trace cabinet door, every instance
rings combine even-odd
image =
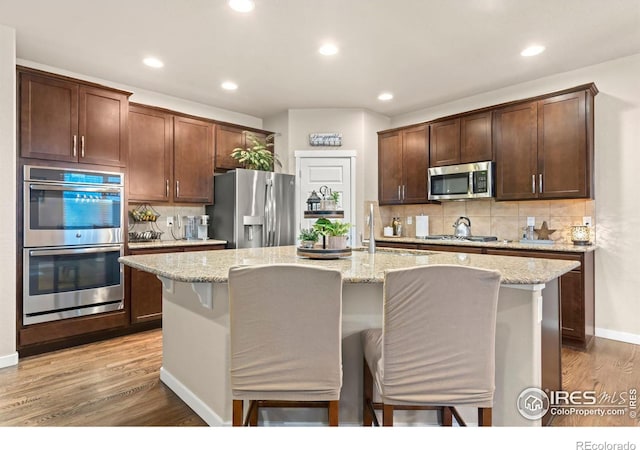
[[[131,272],[130,292],[131,308],[131,322],[136,323],[159,319],[162,317],[162,284],[158,278],[153,274],[132,268],[130,268]]]
[[[538,101],[538,188],[540,198],[556,198],[585,197],[589,196],[588,187],[586,131],[585,102],[586,93],[581,91]]]
[[[21,157],[73,162],[77,161],[79,140],[78,131],[78,84],[24,73],[20,73],[20,153]]]
[[[216,130],[215,168],[220,169],[229,170],[242,167],[237,161],[237,160],[231,157],[230,155],[235,148],[240,147],[244,148],[245,144],[245,136],[243,130],[240,128],[218,125]]]
[[[79,129],[80,133],[79,156],[79,162],[106,165],[121,166],[125,165],[127,154],[127,137],[126,130],[128,106],[128,99],[126,95],[108,90],[85,86],[79,86]]]
[[[496,200],[532,199],[537,197],[537,106],[536,102],[530,102],[499,109],[494,112],[494,126],[496,166]]]
[[[427,188],[427,175],[429,164],[429,160],[427,126],[423,125],[403,130],[402,137],[402,166],[403,170],[402,193],[402,197],[403,203],[417,203],[426,202],[428,197]]]
[[[572,271],[567,273],[560,278],[561,314],[561,324],[563,337],[571,337],[580,340],[585,339],[584,310],[584,302],[582,274],[580,271]]]
[[[379,201],[380,205],[401,203],[402,165],[402,137],[399,131],[379,134],[378,142],[378,179]]]
[[[128,165],[129,173],[128,184],[129,200],[140,201],[154,201],[165,202],[170,200],[172,157],[172,115],[154,109],[137,106],[130,106],[129,111],[129,152]]]
[[[174,116],[174,183],[175,187],[174,202],[213,203],[213,174],[214,170],[213,139],[213,123],[197,120],[180,116]]]
[[[466,163],[484,161],[489,161],[493,159],[492,150],[492,137],[491,133],[492,119],[491,111],[460,117],[460,163]]]
[[[456,164],[460,162],[460,118],[432,123],[430,127],[429,163],[431,167]]]

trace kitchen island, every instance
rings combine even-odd
[[[340,423],[346,425],[358,425],[361,419],[362,361],[359,333],[363,329],[382,326],[382,290],[385,270],[436,264],[452,264],[498,270],[502,273],[502,285],[499,295],[496,338],[496,388],[493,421],[495,425],[532,426],[540,425],[542,421],[525,419],[517,411],[516,400],[522,390],[532,386],[561,389],[559,313],[557,278],[575,267],[580,263],[568,261],[412,250],[383,249],[371,255],[362,249],[354,249],[351,257],[334,260],[313,260],[297,257],[295,246],[283,247],[227,250],[207,252],[158,254],[121,257],[120,261],[129,266],[155,274],[163,282],[163,362],[160,379],[210,425],[229,425],[231,420],[231,395],[229,379],[229,318],[227,278],[229,268],[236,265],[291,263],[316,265],[340,270],[343,275],[343,384],[340,403]],[[304,423],[321,422],[325,419],[321,410],[286,411],[286,416],[278,410],[267,410],[265,420],[280,424],[293,420]],[[433,412],[398,412],[396,423],[408,422],[427,425],[436,421]],[[462,408],[461,413],[469,423],[475,423],[475,410]],[[545,347],[545,367],[543,375],[543,347]]]

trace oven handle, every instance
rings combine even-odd
[[[112,188],[104,187],[106,188],[94,187],[87,187],[67,185],[52,185],[34,184],[30,184],[29,188],[33,190],[58,191],[71,191],[86,192],[109,193],[121,193],[121,188]]]
[[[116,251],[120,251],[122,246],[108,246],[104,247],[98,247],[75,249],[68,249],[46,250],[29,250],[29,256],[54,256],[58,255],[81,254],[102,253]]]

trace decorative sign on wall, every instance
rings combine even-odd
[[[309,142],[311,146],[342,146],[342,133],[311,133],[309,136]]]

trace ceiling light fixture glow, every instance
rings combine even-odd
[[[230,7],[234,10],[238,12],[243,12],[241,13],[249,12],[253,10],[255,6],[254,0],[229,0],[228,3]]]
[[[531,45],[523,50],[520,54],[525,57],[538,55],[538,54],[542,53],[545,49],[545,47],[540,45]]]
[[[236,90],[238,87],[239,86],[235,83],[231,81],[226,81],[222,83],[221,87],[226,90]]]
[[[158,59],[154,57],[148,57],[144,59],[143,58],[143,63],[148,66],[154,68],[160,68],[164,66],[164,63]]]
[[[336,46],[332,44],[324,44],[318,50],[322,55],[329,56],[337,54],[339,50],[338,50],[337,46]]]
[[[393,99],[393,94],[386,92],[385,93],[381,93],[378,97],[379,100],[384,101],[388,101],[392,99]]]

